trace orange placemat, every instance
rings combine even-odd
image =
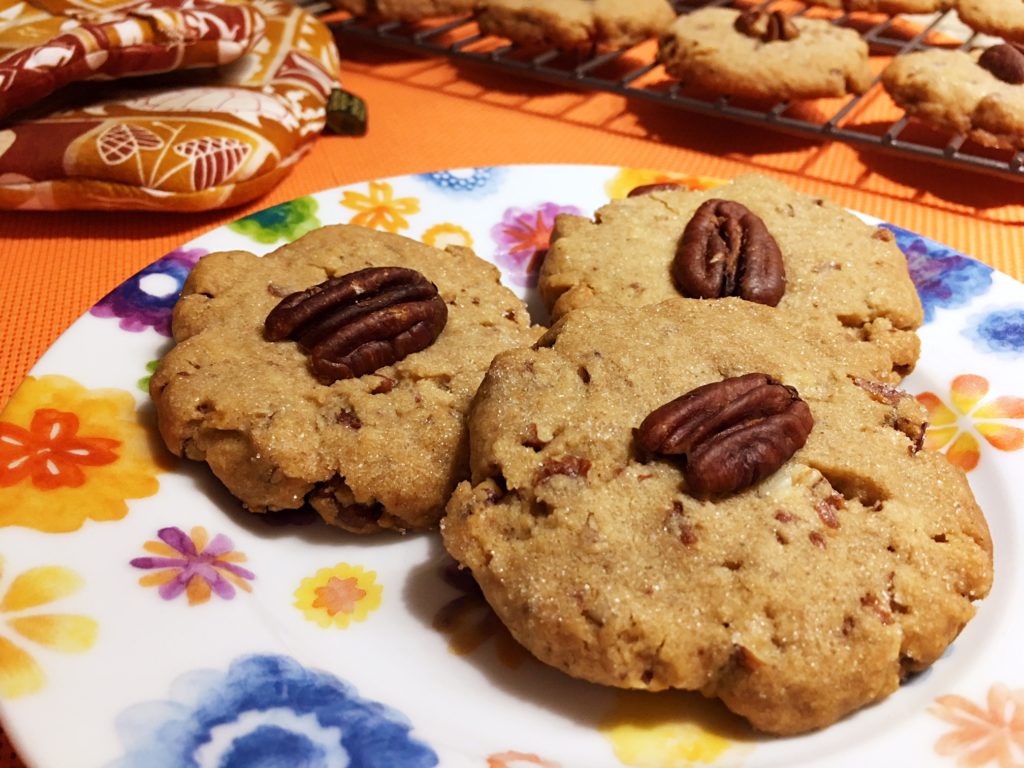
[[[342,52],[345,86],[368,101],[371,123],[366,137],[324,137],[274,192],[244,209],[193,215],[138,213],[0,213],[0,324],[4,342],[0,347],[0,405],[54,339],[112,287],[179,244],[248,212],[318,190],[365,179],[447,168],[533,162],[596,163],[665,169],[688,174],[728,177],[750,170],[772,174],[802,191],[822,195],[951,245],[1019,278],[1024,277],[1024,185],[863,152],[845,146],[820,144],[650,104],[634,104],[612,94],[567,93],[555,87],[527,81],[512,81],[484,70],[439,59],[422,59],[366,47],[350,46]],[[0,768],[14,768],[5,740],[0,739]]]

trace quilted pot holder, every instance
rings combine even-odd
[[[68,83],[86,79],[107,79],[226,64],[247,52],[264,33],[263,17],[251,6],[201,0],[154,0],[86,8],[69,6],[64,0],[37,0],[33,3],[0,0],[0,85],[0,119],[43,98]]]
[[[328,27],[286,0],[257,0],[249,4],[194,0],[160,0],[106,7],[84,0],[44,0],[61,4],[61,21],[49,40],[60,39],[61,24],[75,23],[78,12],[67,7],[70,2],[92,19],[90,33],[107,22],[140,25],[154,35],[152,58],[125,42],[131,37],[127,31],[118,45],[98,47],[86,76],[80,64],[66,81],[115,76],[164,61],[173,69],[208,66],[236,59],[226,66],[101,83],[93,79],[64,87],[47,99],[0,122],[0,209],[137,209],[171,211],[197,211],[240,205],[269,191],[302,155],[324,127],[326,102],[339,77],[338,54]],[[166,32],[172,28],[193,30],[189,44],[174,46]],[[11,27],[0,0],[0,38]],[[40,0],[20,4],[22,14],[40,10]],[[6,57],[0,64],[0,92],[4,87]],[[262,26],[263,35],[247,42],[246,29],[257,33]],[[46,74],[54,88],[65,75]]]

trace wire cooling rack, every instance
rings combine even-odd
[[[770,103],[746,101],[723,94],[698,93],[670,79],[656,60],[656,48],[651,42],[632,48],[567,53],[557,49],[527,49],[481,33],[471,15],[437,22],[403,23],[341,17],[327,21],[339,35],[423,55],[440,55],[473,62],[515,76],[544,81],[571,89],[604,91],[697,113],[721,117],[821,141],[839,141],[908,158],[922,159],[959,169],[970,169],[1024,182],[1024,151],[998,150],[979,146],[962,135],[951,136],[918,126],[888,102],[877,77],[866,93],[840,99]],[[873,60],[934,47],[970,49],[987,41],[968,30],[959,36],[947,34],[946,29],[962,29],[952,11],[924,17],[904,17],[834,11],[795,3],[795,14],[826,18],[834,24],[856,29],[868,44]],[[742,0],[712,0],[692,5],[688,0],[674,0],[676,13],[687,13],[700,7],[721,6],[753,7]],[[326,0],[297,0],[312,13],[322,15],[331,9]],[[881,108],[875,103],[885,100]]]

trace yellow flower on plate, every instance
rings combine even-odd
[[[167,454],[161,453],[140,421],[131,393],[115,389],[89,390],[65,376],[49,375],[38,378],[28,377],[17,389],[0,417],[0,526],[18,525],[48,532],[67,532],[79,529],[86,520],[105,521],[122,519],[127,513],[127,499],[154,496],[160,485],[155,475],[166,469]]]
[[[351,191],[344,191],[341,204],[357,212],[348,223],[375,229],[380,229],[395,233],[410,226],[405,216],[418,213],[420,209],[420,202],[416,197],[395,198],[392,186],[388,182],[371,181],[368,185],[368,194]]]
[[[695,693],[677,692],[618,692],[614,708],[600,721],[599,730],[611,743],[616,756],[624,765],[645,768],[689,768],[702,765],[738,766],[752,747],[742,742],[752,740],[752,733],[738,717],[727,712],[720,703],[707,700]]]
[[[472,248],[473,240],[469,232],[462,227],[451,223],[442,223],[434,226],[425,231],[421,238],[423,242],[434,247],[442,249],[451,245]]]
[[[320,569],[314,576],[303,579],[294,595],[296,599],[294,605],[302,611],[306,618],[324,628],[332,626],[344,629],[352,622],[363,622],[370,612],[380,607],[383,587],[375,582],[376,574],[372,571],[365,571],[362,567],[340,563],[331,568]]]
[[[721,186],[726,181],[712,177],[700,176],[649,169],[623,168],[610,180],[605,184],[605,191],[611,199],[618,199],[627,197],[630,191],[640,186],[668,183],[678,184],[692,190],[703,190]]]
[[[56,651],[67,653],[82,653],[93,646],[97,633],[97,623],[89,617],[72,614],[39,612],[38,608],[73,594],[81,588],[82,580],[74,571],[58,566],[41,566],[24,571],[13,579],[0,600],[0,615],[4,620],[4,631],[0,632],[0,698],[14,698],[33,693],[43,688],[46,682],[45,674],[33,656],[10,637],[7,629],[23,639]],[[0,557],[0,580],[3,576],[3,559]]]

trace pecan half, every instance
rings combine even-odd
[[[310,354],[313,373],[326,382],[361,376],[393,363],[432,344],[444,328],[447,318],[447,307],[434,285],[416,270],[398,267],[372,267],[331,279],[305,290],[285,297],[266,317],[263,334],[268,341],[294,340]]]
[[[978,64],[1000,80],[1012,84],[1019,84],[1024,83],[1024,45],[1009,43],[1002,43],[987,48],[979,58]]]
[[[798,29],[790,18],[780,11],[767,12],[763,10],[752,9],[739,14],[734,23],[734,28],[746,36],[758,38],[763,42],[786,41],[796,39],[800,34]]]
[[[638,444],[650,454],[684,455],[683,473],[690,493],[698,497],[733,493],[753,485],[776,471],[805,443],[814,423],[810,410],[794,388],[779,383],[762,373],[752,373],[701,386],[655,410],[644,419],[637,432]]]
[[[746,300],[771,306],[777,305],[785,291],[785,270],[779,246],[761,219],[742,204],[734,201],[712,198],[701,205],[686,226],[672,265],[672,272],[677,288],[688,298],[714,298],[737,296]]]

